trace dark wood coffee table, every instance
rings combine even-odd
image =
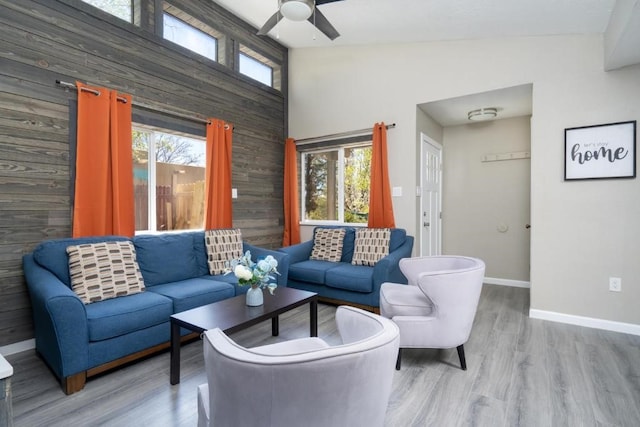
[[[219,328],[227,334],[239,331],[268,319],[272,319],[272,335],[276,337],[279,333],[279,315],[307,303],[310,303],[310,336],[317,337],[317,302],[318,298],[316,293],[285,287],[278,287],[272,296],[268,291],[264,291],[264,305],[256,307],[250,307],[246,305],[246,295],[242,295],[171,315],[170,383],[174,385],[180,383],[180,327],[200,333],[210,329]]]

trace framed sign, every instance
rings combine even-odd
[[[572,128],[565,129],[565,180],[597,179],[608,178],[636,178],[636,121],[623,122]]]

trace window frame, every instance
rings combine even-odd
[[[164,1],[161,13],[161,23],[159,33],[164,40],[201,57],[224,65],[225,51],[225,38],[224,34],[213,27],[196,18],[176,7]],[[209,36],[215,40],[215,59],[204,55],[186,46],[166,38],[164,32],[164,20],[166,14],[197,31]]]
[[[134,0],[128,0],[129,4],[129,19],[126,19],[113,13],[108,10],[102,8],[89,2],[89,0],[79,0],[84,4],[88,6],[93,8],[120,20],[126,22],[130,24],[134,24],[136,20],[136,8],[134,4]]]
[[[157,170],[156,149],[155,139],[151,140],[148,149],[148,157],[147,180],[148,184],[147,203],[147,229],[143,230],[135,230],[135,235],[142,234],[175,233],[194,231],[200,231],[204,230],[204,217],[202,227],[185,229],[158,230],[157,217],[157,194],[156,190],[157,184]],[[205,171],[205,181],[206,179],[206,137],[200,135],[179,131],[166,127],[162,127],[158,125],[150,125],[134,121],[132,124],[132,132],[139,131],[150,133],[157,132],[201,141],[205,149],[205,165],[201,166]]]
[[[332,143],[325,144],[321,143],[310,149],[304,149],[304,146],[300,151],[300,201],[300,225],[333,225],[358,226],[366,226],[367,222],[344,222],[345,212],[344,213],[345,204],[345,150],[348,149],[373,147],[373,142],[370,137],[364,141],[338,144]],[[323,153],[332,151],[338,151],[337,170],[336,178],[337,180],[337,209],[338,219],[334,220],[326,219],[319,220],[315,219],[306,219],[306,187],[305,183],[306,159],[307,154]]]
[[[266,85],[281,92],[282,88],[282,66],[276,62],[261,54],[255,50],[244,44],[238,42],[238,47],[236,55],[236,59],[237,65],[236,70],[239,74],[262,84],[264,83],[240,71],[240,56],[243,55],[271,69],[271,85]]]
[[[269,66],[249,55],[243,52],[238,52],[238,69],[239,73],[250,78],[268,86],[273,88],[274,78],[274,72],[273,68]],[[269,82],[267,83],[254,77],[254,76],[242,71],[241,67],[243,58],[245,58],[249,61],[257,64],[269,70]]]

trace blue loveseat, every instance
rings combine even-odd
[[[35,332],[36,350],[60,380],[65,393],[70,394],[83,388],[86,378],[168,347],[170,336],[170,319],[171,314],[232,297],[245,292],[248,288],[239,286],[234,274],[214,276],[209,274],[204,232],[185,232],[175,234],[141,235],[131,239],[115,236],[52,240],[43,242],[23,258],[23,267],[32,305]],[[133,243],[146,289],[140,293],[84,304],[72,290],[66,248],[71,245],[128,240]],[[270,254],[276,258],[281,275],[277,277],[278,286],[287,286],[288,256],[280,252],[267,250],[243,243],[244,251],[250,250],[254,260]]]
[[[278,250],[289,255],[288,286],[317,293],[321,301],[337,304],[348,304],[379,313],[379,295],[380,287],[384,282],[407,283],[407,280],[399,269],[399,262],[401,258],[411,257],[413,246],[414,238],[406,234],[406,230],[398,228],[391,229],[389,245],[389,254],[380,260],[373,266],[355,265],[350,264],[354,254],[356,227],[340,226],[321,226],[314,229],[314,239],[287,247]],[[345,228],[341,257],[339,262],[310,259],[313,250],[315,236],[318,230],[324,228]]]

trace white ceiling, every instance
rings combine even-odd
[[[530,116],[532,113],[532,85],[528,84],[459,97],[436,101],[419,105],[421,109],[442,126],[451,126],[474,123],[468,120],[468,112],[478,109],[490,107],[497,108],[498,112],[496,120],[522,116]]]
[[[268,35],[291,49],[366,44],[426,42],[430,41],[575,34],[604,34],[604,68],[608,70],[640,63],[640,0],[341,0],[318,7],[341,35],[332,42],[308,22],[280,21]],[[449,126],[469,123],[466,112],[483,107],[499,107],[498,119],[510,117],[531,115],[531,84],[424,104],[418,106],[443,126]],[[258,29],[278,10],[278,0],[212,0]]]
[[[292,48],[399,42],[412,42],[444,40],[570,34],[604,33],[616,0],[341,0],[318,7],[341,35],[333,42],[317,30],[308,21],[298,22],[283,20],[268,34],[284,45]],[[212,0],[259,29],[278,8],[278,0]]]

